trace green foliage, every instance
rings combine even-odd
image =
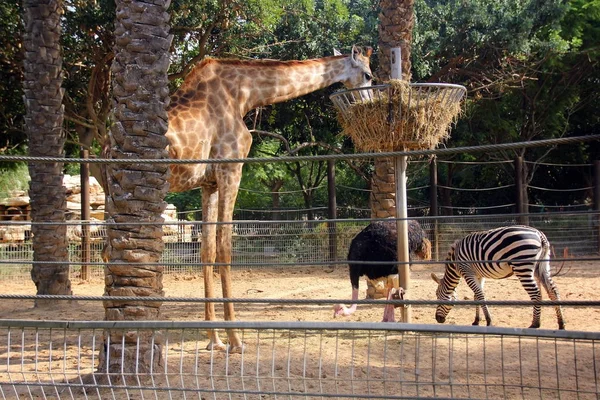
[[[21,47],[22,27],[18,2],[9,1],[0,3],[0,99],[0,139],[1,137],[0,148],[6,146],[7,149],[16,150],[21,153],[25,150],[26,143],[24,132],[22,128],[24,111],[24,105],[22,99],[22,51]]]
[[[178,212],[182,213],[187,211],[183,219],[191,221],[197,220],[196,216],[193,211],[201,210],[202,208],[201,189],[196,189],[187,192],[179,193],[170,193],[166,195],[165,201],[176,206]]]
[[[415,0],[416,22],[412,47],[413,81],[463,83],[469,90],[465,115],[453,129],[448,146],[466,146],[490,143],[503,143],[598,133],[600,115],[597,108],[599,93],[600,0],[500,0],[493,2],[481,0]],[[335,47],[346,53],[353,44],[377,46],[378,3],[368,0],[257,0],[224,2],[215,0],[173,0],[170,9],[173,40],[171,57],[174,88],[190,65],[206,56],[252,58],[303,59],[331,55]],[[77,155],[81,142],[88,144],[98,143],[103,138],[93,136],[106,127],[106,115],[111,107],[109,69],[112,58],[115,0],[65,0],[62,42],[64,54],[66,129],[69,136],[67,155]],[[294,154],[302,155],[329,154],[333,151],[354,152],[352,141],[342,137],[329,96],[337,87],[322,90],[292,101],[264,108],[248,116],[248,126],[281,135],[287,142],[255,136],[251,157],[273,157]],[[281,194],[279,208],[325,206],[327,193],[324,184],[325,162],[246,164],[237,205],[241,208],[263,208],[274,203],[270,188],[278,187]],[[8,1],[0,4],[0,129],[2,154],[24,154],[27,150],[27,139],[22,128],[24,111],[21,86],[22,72],[22,25],[19,2]],[[455,155],[452,160],[473,162],[512,158],[518,154],[530,161],[589,163],[600,156],[598,142],[583,145],[561,146],[559,151],[532,149],[522,152],[504,152]],[[440,164],[440,180],[452,186],[468,188],[510,184],[513,175],[512,164],[472,166]],[[367,189],[367,181],[346,163],[337,161],[336,166],[338,206],[350,205],[368,208],[368,192],[346,188]],[[559,168],[530,168],[528,178],[532,184],[588,186],[591,177],[587,172],[578,176]],[[451,198],[454,203],[489,205],[511,202],[509,198],[486,198],[484,194],[464,192]],[[169,201],[175,203],[180,211],[200,209],[200,194],[197,190],[189,193],[169,195]],[[415,186],[427,186],[428,169],[416,168],[410,170],[409,183]],[[560,202],[559,195],[532,194],[532,202]],[[427,205],[427,193],[410,192],[414,205]],[[355,167],[368,177],[372,171],[371,162],[356,162]],[[563,198],[578,202],[575,195]]]
[[[28,167],[26,163],[11,163],[10,165],[0,166],[0,198],[10,197],[10,192],[17,190],[28,190],[30,180]]]
[[[563,40],[555,34],[560,27],[560,22],[567,9],[563,0],[556,0],[541,2],[534,0],[504,0],[492,2],[477,0],[437,2],[426,0],[415,1],[416,27],[414,34],[412,61],[417,80],[421,80],[436,73],[451,64],[460,63],[468,63],[468,74],[460,74],[465,71],[459,69],[456,77],[468,84],[479,79],[481,74],[492,74],[495,68],[504,68],[510,73],[511,64],[503,64],[509,56],[524,59],[540,51],[550,51],[563,47]]]

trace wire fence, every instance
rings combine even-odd
[[[345,263],[351,239],[370,223],[371,219],[350,220],[284,221],[234,221],[234,226],[232,267],[244,269],[260,268],[266,266],[284,269],[302,265],[320,265],[325,266]],[[529,215],[529,224],[545,233],[552,245],[555,256],[567,254],[572,257],[586,256],[598,253],[600,244],[599,235],[598,214],[591,212],[575,213],[561,212]],[[434,245],[434,261],[442,261],[453,242],[469,233],[518,223],[520,216],[515,214],[484,216],[459,216],[428,218],[415,218],[425,230]],[[200,232],[202,224],[198,222],[172,222],[165,224],[165,248],[160,263],[165,265],[165,273],[198,273],[202,267],[200,257]],[[81,245],[82,221],[69,221],[68,226],[70,240],[68,261],[71,265],[71,279],[76,281],[82,278],[81,269],[85,265],[92,271],[90,277],[104,277],[104,266],[101,255],[105,241],[106,229],[102,222],[85,223],[92,226],[89,250],[89,265],[82,263],[84,250]],[[33,249],[30,241],[0,243],[0,279],[30,280],[30,272],[33,261]],[[30,222],[19,222],[1,221],[0,228],[30,230]]]
[[[234,221],[234,226],[232,267],[242,269],[260,268],[266,266],[283,269],[303,265],[319,265],[326,266],[345,263],[351,240],[373,220],[370,219],[348,220],[286,221]],[[561,212],[528,215],[529,224],[545,233],[551,243],[555,256],[562,256],[566,253],[573,258],[598,254],[600,245],[599,236],[598,214],[591,212],[575,213]],[[434,245],[434,262],[443,260],[451,244],[456,240],[474,231],[485,230],[519,223],[519,214],[487,216],[458,216],[430,218],[415,218],[425,230]],[[172,221],[165,225],[165,248],[160,263],[165,265],[165,273],[172,274],[198,273],[202,267],[200,256],[201,237],[200,232],[202,226],[201,222]],[[101,256],[105,241],[106,229],[102,222],[89,223],[91,233],[89,264],[82,264],[84,250],[81,245],[82,221],[69,221],[68,226],[70,240],[68,261],[71,265],[71,279],[76,281],[82,278],[81,270],[84,265],[89,268],[92,277],[103,277],[104,267]],[[0,279],[30,280],[30,272],[33,261],[33,250],[31,241],[0,243]],[[13,223],[2,221],[0,227],[27,230],[31,228],[28,222]]]
[[[600,334],[596,332],[560,332],[524,329],[461,327],[406,324],[275,322],[196,323],[168,322],[97,322],[23,321],[1,320],[0,325],[0,394],[1,398],[106,399],[263,399],[352,398],[389,399],[425,398],[504,399],[597,399],[600,391]],[[121,337],[134,336],[148,330],[152,332],[152,354],[145,354],[139,343],[121,344],[130,351],[121,355],[124,366],[144,356],[156,361],[147,373],[121,371],[103,372],[112,360],[97,358],[103,346],[110,345],[110,334],[121,333]],[[245,346],[240,354],[203,349],[207,328],[236,328],[240,333]]]
[[[514,214],[475,216],[474,207],[466,207],[456,217],[417,218],[434,244],[434,264],[444,259],[451,242],[470,232],[519,223],[526,217],[529,224],[543,231],[551,242],[555,259],[566,259],[574,266],[563,287],[568,298],[583,296],[580,302],[560,301],[579,322],[574,331],[559,331],[469,326],[331,321],[331,303],[343,301],[329,297],[326,301],[310,298],[312,285],[327,290],[340,279],[324,277],[330,265],[344,265],[351,239],[372,220],[362,219],[255,221],[240,220],[233,222],[233,270],[259,275],[263,269],[290,272],[282,276],[303,299],[228,299],[249,316],[244,322],[198,322],[198,311],[208,300],[197,295],[197,286],[188,299],[164,298],[170,321],[102,321],[102,298],[65,297],[69,304],[31,312],[25,307],[39,296],[0,295],[0,397],[6,399],[27,398],[81,399],[190,399],[366,398],[383,399],[432,398],[515,399],[598,399],[600,395],[600,338],[597,314],[600,302],[593,300],[598,282],[597,262],[581,262],[587,256],[596,261],[599,248],[598,212],[567,211],[521,215]],[[164,225],[165,250],[161,262],[168,276],[198,275],[203,266],[200,257],[202,223],[172,221]],[[83,284],[83,268],[91,269],[90,278],[103,278],[105,268],[101,256],[105,234],[104,225],[69,221],[69,250],[70,279]],[[0,278],[5,285],[29,281],[33,262],[29,222],[1,221],[0,230],[17,227],[23,238],[0,243]],[[205,350],[208,329],[237,329],[245,345],[240,353]],[[509,149],[575,142],[562,140],[411,152],[409,156]],[[516,305],[531,307],[530,300],[521,304],[501,302],[502,309],[496,315],[512,322]],[[83,224],[94,227],[88,255],[80,242]],[[454,312],[457,323],[469,323],[471,317],[459,305],[474,305],[462,299]],[[311,312],[326,305],[326,312],[299,321],[300,304]],[[280,158],[276,162],[341,158],[337,156]],[[412,310],[423,320],[433,320],[432,310]],[[430,298],[411,301],[430,308],[439,303]],[[304,272],[311,281],[303,280],[297,270],[303,266],[313,268]],[[396,156],[402,153],[369,154],[368,158]],[[426,264],[420,275],[428,274],[438,266]],[[151,369],[142,371],[136,368],[150,359]],[[121,347],[121,353],[106,353],[113,344]],[[107,372],[108,365],[123,365],[123,369]],[[71,160],[71,162],[113,162],[109,160]],[[123,338],[121,343],[110,343],[114,337]],[[169,160],[169,162],[195,162],[199,160]],[[43,161],[23,158],[8,161]],[[249,287],[246,293],[256,293],[257,288]],[[96,307],[82,307],[89,300]],[[239,160],[259,163],[266,160]],[[598,134],[585,140],[598,140]],[[132,340],[144,336],[150,340]],[[20,302],[11,308],[10,301]],[[347,273],[342,276],[347,286]]]

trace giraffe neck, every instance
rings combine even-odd
[[[348,57],[338,56],[305,61],[283,62],[265,66],[253,81],[249,81],[251,93],[247,103],[248,110],[257,107],[286,101],[312,92],[345,80],[349,77],[349,66]]]
[[[217,78],[231,100],[231,104],[235,104],[242,116],[252,109],[257,107],[281,102],[295,98],[328,86],[337,82],[343,82],[349,79],[352,67],[348,56],[334,56],[317,59],[298,61],[280,61],[258,60],[250,61],[228,60],[207,60],[198,65],[193,72],[190,81],[196,87],[200,87],[199,83],[203,81],[207,84]]]

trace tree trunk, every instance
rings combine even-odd
[[[62,4],[60,0],[23,0],[25,25],[24,46],[25,50],[24,63],[24,99],[26,108],[25,127],[29,139],[30,155],[38,157],[64,157],[64,148],[65,138],[62,127],[64,114],[62,80],[62,60],[60,44]],[[63,163],[45,163],[33,162],[28,165],[31,179],[29,193],[31,205],[34,263],[31,273],[32,279],[36,286],[38,295],[72,295],[69,277],[67,229],[65,224],[66,201],[66,191],[63,185]],[[36,300],[36,306],[50,302],[47,300]],[[36,225],[42,222],[58,223],[56,225]]]
[[[111,158],[124,161],[110,165],[108,169],[109,191],[107,209],[114,223],[108,230],[110,262],[106,269],[104,306],[106,320],[160,320],[160,302],[132,301],[111,301],[110,296],[164,297],[162,281],[164,267],[157,265],[165,246],[162,240],[162,213],[166,207],[165,196],[168,191],[168,166],[164,164],[135,163],[136,159],[166,159],[167,106],[169,98],[167,71],[169,63],[168,52],[171,40],[166,9],[170,0],[156,0],[151,3],[134,0],[117,0],[115,57],[112,68],[114,103],[114,123],[111,129]],[[99,365],[99,372],[130,372],[145,373],[162,369],[162,345],[160,332],[144,331],[107,331]]]
[[[414,25],[414,0],[380,0],[379,29],[378,56],[379,64],[377,76],[382,80],[389,80],[391,75],[390,70],[390,54],[391,48],[397,47],[401,47],[402,67],[402,80],[411,81],[411,63],[410,59],[411,53],[412,34]]]
[[[281,212],[281,198],[279,192],[283,186],[284,182],[283,180],[275,180],[270,188],[272,197],[272,209],[275,211],[272,216],[272,219],[276,221],[282,219]]]
[[[411,76],[410,47],[412,40],[412,32],[414,24],[414,0],[380,0],[379,29],[379,49],[378,53],[379,65],[377,75],[381,80],[387,81],[390,77],[390,53],[392,47],[400,47],[402,56],[402,71],[403,79],[409,81]],[[396,216],[395,208],[396,204],[395,193],[395,163],[393,159],[387,158],[376,158],[375,163],[375,172],[372,178],[371,207],[371,218],[383,218]]]
[[[393,158],[376,158],[374,165],[374,173],[372,177],[371,192],[371,218],[381,218],[396,217],[395,209],[396,205],[395,180],[395,164]]]

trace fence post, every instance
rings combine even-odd
[[[90,279],[89,264],[91,260],[90,233],[90,228],[89,224],[90,216],[89,180],[89,163],[82,163],[80,167],[81,197],[81,227],[82,231],[81,244],[81,279],[85,281]],[[81,148],[80,153],[82,159],[89,159],[89,150],[87,149]]]
[[[432,245],[434,254],[436,260],[439,259],[438,222],[438,193],[437,186],[438,182],[437,171],[437,160],[435,156],[430,159],[430,216],[433,217]]]
[[[515,158],[514,164],[515,168],[515,199],[517,210],[518,215],[517,219],[519,224],[527,224],[528,220],[527,216],[521,214],[525,214],[525,208],[523,192],[524,188],[523,165],[523,158],[519,156]]]
[[[335,219],[337,218],[337,208],[335,184],[335,160],[328,160],[327,167],[328,191],[328,218],[329,256],[332,266],[336,267],[335,261],[337,261],[337,232]]]
[[[593,220],[595,223],[597,232],[596,233],[598,241],[598,251],[600,254],[600,160],[595,160],[593,165],[594,165],[593,177],[594,183],[594,210],[595,214]]]

